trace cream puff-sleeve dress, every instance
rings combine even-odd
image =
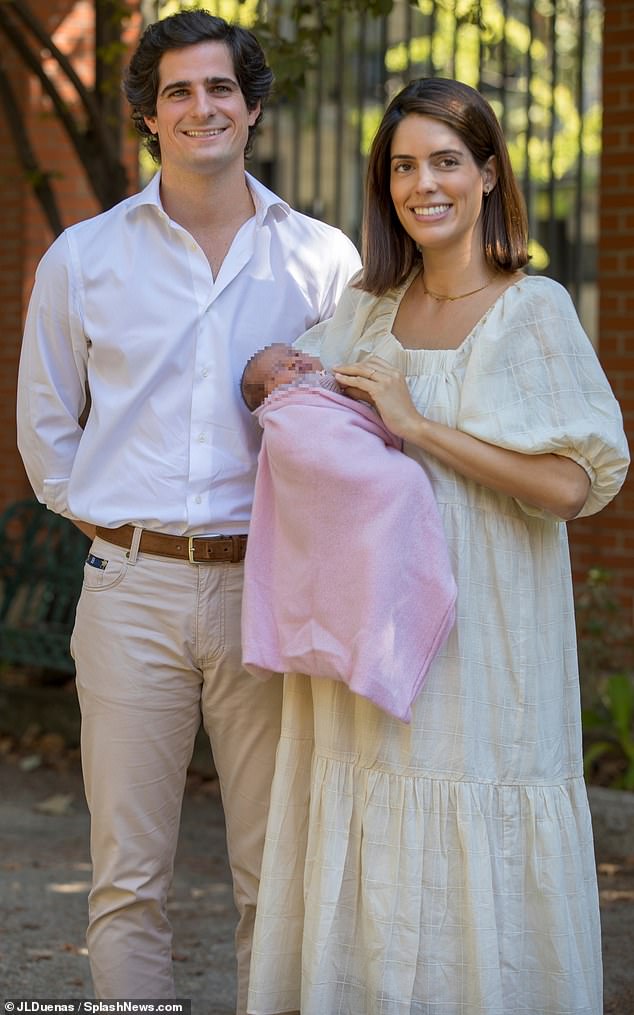
[[[256,920],[248,1011],[258,1015],[300,1010],[309,1015],[602,1015],[602,984],[599,912],[591,823],[583,778],[578,670],[566,525],[555,517],[466,479],[410,444],[404,450],[428,470],[441,511],[458,589],[457,622],[414,706],[411,725],[398,722],[338,682],[295,674],[285,676],[283,717]],[[298,343],[319,353],[327,367],[376,353],[405,372],[416,407],[426,416],[491,443],[530,454],[549,452],[571,457],[587,471],[592,487],[581,515],[598,511],[616,494],[626,475],[628,454],[620,410],[566,291],[553,280],[529,275],[505,291],[456,350],[405,350],[391,332],[395,314],[408,283],[382,299],[348,288],[332,321],[318,326]],[[396,540],[392,552],[407,567],[408,546]]]

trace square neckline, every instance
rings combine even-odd
[[[501,291],[457,346],[453,347],[442,346],[438,347],[412,347],[404,345],[394,332],[394,322],[404,296],[414,281],[420,270],[417,266],[410,274],[400,288],[396,290],[394,306],[390,314],[388,335],[399,347],[406,354],[424,353],[429,354],[440,353],[445,355],[460,352],[471,342],[481,327],[488,319],[492,312],[510,290],[514,289],[533,276],[524,274]]]

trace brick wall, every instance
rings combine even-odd
[[[28,182],[24,179],[2,106],[0,106],[0,211],[2,226],[0,233],[0,323],[1,327],[0,468],[0,511],[15,499],[32,494],[16,448],[15,415],[15,388],[23,319],[37,263],[52,241],[53,236]],[[3,54],[31,141],[42,169],[54,173],[53,185],[60,207],[64,225],[69,225],[100,211],[79,161],[51,109],[50,101],[35,78],[27,74],[2,37]],[[89,0],[37,0],[31,6],[61,50],[70,56],[84,83],[92,85],[94,73],[94,4]],[[125,159],[132,191],[137,187],[136,144],[131,132],[125,142]],[[128,25],[127,42],[135,38],[138,22],[138,16]],[[63,96],[71,105],[75,100],[74,91],[67,85]]]
[[[599,260],[599,355],[623,411],[630,446],[634,451],[634,0],[605,0],[603,91],[604,114],[601,178]],[[616,589],[634,621],[634,467],[619,497],[599,515],[573,523],[570,527],[574,571],[578,580],[592,567],[599,566],[613,572]]]
[[[21,195],[22,190],[21,173],[15,148],[4,115],[0,115],[0,221],[3,225],[0,234],[0,498],[7,490],[7,501],[26,494],[29,488],[21,468],[15,447],[15,391],[22,313],[22,275],[25,247],[25,210]],[[2,59],[16,96],[23,96],[28,87],[28,82],[17,61],[8,54]]]
[[[100,210],[91,192],[84,173],[72,146],[68,141],[55,116],[48,96],[44,95],[38,81],[32,78],[29,96],[28,119],[32,142],[42,167],[54,174],[53,184],[65,226],[95,214]],[[34,10],[52,36],[55,43],[66,55],[72,55],[73,66],[85,84],[92,85],[94,77],[92,50],[94,35],[94,5],[87,0],[61,3],[54,0],[39,0]],[[25,185],[23,197],[26,231],[23,295],[26,307],[35,269],[40,258],[52,241],[53,237],[30,187]],[[63,74],[55,71],[55,60],[44,58],[43,65],[61,91],[63,99],[73,108],[76,104],[75,92]]]

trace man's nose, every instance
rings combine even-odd
[[[201,87],[194,90],[192,94],[192,112],[201,118],[205,118],[212,114],[215,110],[215,103],[213,95],[205,88]]]

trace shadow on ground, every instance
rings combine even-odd
[[[2,998],[64,998],[89,999],[93,997],[84,937],[90,876],[88,819],[77,762],[70,764],[65,772],[41,766],[31,771],[21,769],[18,762],[0,761],[0,825],[3,847],[0,862],[0,981]],[[193,999],[192,1015],[230,1015],[234,1010],[234,972],[233,939],[235,917],[225,845],[223,817],[215,781],[191,775],[184,803],[180,840],[169,907],[174,933],[174,963],[178,997]]]
[[[93,998],[84,935],[90,874],[87,815],[77,756],[70,751],[58,756],[54,764],[42,763],[42,754],[24,754],[0,758],[0,826],[3,846],[0,861],[0,979],[2,998]],[[233,934],[235,918],[225,846],[223,817],[215,779],[208,773],[189,776],[183,811],[181,835],[169,908],[174,931],[175,972],[178,996],[192,1000],[192,1015],[232,1015],[234,1002]],[[634,1015],[634,858],[622,848],[630,838],[618,798],[609,792],[593,798],[602,917],[605,984],[605,1015]],[[620,839],[610,832],[610,821],[625,830]],[[627,805],[634,804],[634,795],[627,794]],[[614,811],[606,822],[607,807]],[[629,840],[630,851],[634,855],[634,842]]]

